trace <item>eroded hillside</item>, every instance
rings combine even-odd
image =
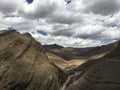
[[[77,79],[76,79],[70,83],[69,84],[64,90],[119,90],[120,88],[120,45],[119,41],[115,43],[112,43],[116,46],[112,49],[112,51],[108,53],[108,54],[101,58],[96,60],[92,60],[85,63],[75,70],[73,71],[77,72],[81,72],[81,74],[79,75],[75,75],[74,73],[74,78],[77,77]]]
[[[10,31],[6,31],[0,32],[0,90],[58,90],[61,86],[64,81],[65,76],[62,71],[60,71],[55,65],[50,62],[45,54],[45,52],[42,47],[40,43],[36,42],[31,36],[30,34],[24,34],[24,35],[19,33],[14,30]],[[63,79],[62,76],[62,75],[64,75]]]

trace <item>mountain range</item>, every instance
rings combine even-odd
[[[42,45],[38,42],[28,33],[22,34],[14,30],[9,31],[3,30],[1,30],[0,33],[0,90],[119,90],[120,86],[120,41],[106,45],[95,47],[84,48],[80,48],[64,47],[56,44],[48,45]]]

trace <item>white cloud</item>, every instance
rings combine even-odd
[[[120,1],[118,0],[91,0],[93,1],[89,0],[73,0],[73,3],[69,6],[71,7],[73,11],[78,11],[76,12],[80,11],[78,12],[94,13],[96,14],[107,15],[117,13],[120,9]]]
[[[71,0],[72,2],[68,4],[63,0],[41,0],[43,1],[38,0],[34,0],[33,3],[29,4],[24,0],[10,0],[12,1],[5,0],[1,0],[0,7],[0,29],[6,29],[11,26],[19,31],[23,33],[25,32],[29,32],[39,41],[43,44],[47,44],[56,43],[60,45],[71,47],[87,47],[101,45],[103,40],[112,40],[110,41],[120,40],[120,0]],[[38,33],[37,30],[41,30],[46,32],[49,34],[46,36],[44,36]]]
[[[104,33],[103,31],[101,35],[104,37],[101,37],[105,39],[116,40],[120,40],[120,30],[116,28],[109,28],[109,30],[105,30]]]
[[[32,34],[34,33],[31,33],[34,38],[36,38],[36,39],[44,44],[54,44],[55,43],[61,45],[65,47],[79,47],[77,48],[82,47],[90,47],[97,46],[101,45],[101,41],[97,40],[93,40],[87,39],[86,40],[78,38],[69,37],[61,36],[55,36],[47,35],[49,36],[44,36],[40,34],[39,35],[36,31],[36,33]]]
[[[18,11],[20,15],[26,18],[35,19],[43,18],[47,17],[47,16],[55,11],[60,8],[60,7],[65,5],[65,2],[62,0],[41,0],[43,1],[38,0],[34,0],[32,4],[26,4],[28,3],[24,4],[21,8],[20,7]]]

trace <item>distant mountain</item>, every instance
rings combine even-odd
[[[53,50],[58,49],[62,49],[63,47],[59,45],[55,44],[50,44],[52,45],[44,45],[43,47],[47,50],[52,50],[55,49]]]
[[[52,53],[59,56],[64,59],[70,61],[68,60],[79,59],[97,59],[102,57],[111,51],[115,46],[114,44],[105,45],[96,47],[92,47],[82,48],[77,48],[67,47],[63,47],[59,45],[55,44],[51,44],[53,45],[45,45],[43,46],[46,51],[47,52]]]
[[[55,44],[51,44],[53,45],[45,45],[43,46],[46,51],[47,52],[52,53],[59,56],[64,59],[67,60],[79,59],[83,58],[80,56],[80,54],[90,50],[91,49],[93,48],[77,48],[67,47],[63,47],[59,45]]]
[[[45,45],[43,46],[46,51],[47,52],[52,53],[59,56],[64,59],[67,60],[72,59],[70,58],[78,57],[78,56],[74,49],[70,48],[65,48],[56,44],[52,44],[54,45]]]
[[[116,47],[116,43],[111,43],[111,44],[100,46],[92,48],[89,50],[85,52],[80,54],[82,56],[86,58],[93,59],[97,59],[102,57],[106,55],[110,52]]]

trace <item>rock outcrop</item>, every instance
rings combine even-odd
[[[59,89],[64,81],[65,76],[62,71],[49,61],[41,44],[33,39],[30,34],[26,33],[27,34],[21,34],[17,32],[14,30],[10,31],[6,31],[0,32],[0,90],[59,90]],[[62,79],[62,75],[64,76]]]

